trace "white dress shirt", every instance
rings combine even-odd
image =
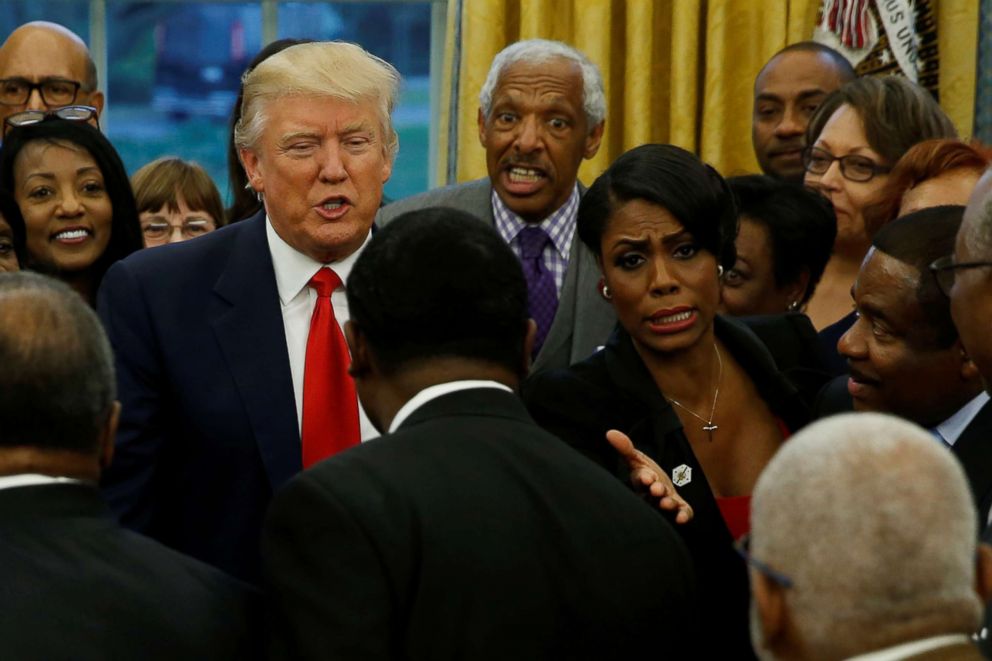
[[[897,645],[847,659],[847,661],[897,661],[919,655],[939,648],[953,645],[970,644],[971,640],[967,634],[947,634],[928,638]]]
[[[396,412],[387,433],[392,433],[414,412],[428,402],[444,395],[459,391],[478,388],[495,388],[513,393],[512,389],[501,383],[490,380],[459,380],[430,386],[420,391],[410,399]]]
[[[371,238],[371,232],[359,249],[340,261],[323,264],[297,251],[284,241],[273,228],[270,220],[266,216],[266,231],[269,249],[271,254],[280,301],[291,371],[298,422],[298,430],[302,428],[303,391],[306,350],[311,318],[317,301],[316,291],[306,285],[321,267],[327,266],[345,283],[354,263]],[[343,283],[332,293],[331,300],[336,320],[343,332],[345,323],[350,317]],[[359,409],[361,436],[363,441],[377,437],[379,433],[370,422],[359,401]]]
[[[0,476],[0,490],[21,487],[42,485],[72,483],[83,483],[78,479],[66,477],[60,477],[38,474],[26,473],[6,476]]]
[[[936,426],[934,430],[946,444],[953,447],[963,431],[969,426],[975,417],[990,399],[989,395],[983,391],[946,420]]]

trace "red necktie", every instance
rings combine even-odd
[[[307,284],[317,291],[318,298],[312,315],[306,351],[303,395],[302,434],[303,464],[304,468],[360,442],[360,430],[357,397],[353,380],[347,373],[350,357],[344,337],[334,315],[330,294],[341,284],[340,278],[327,267],[320,269]]]

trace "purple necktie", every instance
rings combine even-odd
[[[558,302],[556,284],[553,274],[545,266],[542,255],[545,246],[552,242],[549,236],[542,228],[527,226],[518,233],[521,249],[521,262],[528,289],[529,313],[536,323],[537,330],[533,352],[533,356],[537,355],[545,340],[554,317]]]

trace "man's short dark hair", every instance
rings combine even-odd
[[[921,309],[936,337],[937,347],[947,348],[959,337],[950,314],[950,302],[940,291],[929,267],[933,261],[954,251],[955,238],[961,224],[965,207],[957,205],[946,205],[922,209],[906,215],[887,224],[874,236],[873,245],[876,249],[916,269],[920,274],[916,292],[917,299]]]
[[[825,55],[830,58],[838,73],[842,84],[854,79],[858,76],[851,62],[846,57],[836,50],[824,44],[814,41],[801,41],[787,46],[778,51],[769,61],[773,60],[780,55],[791,52],[811,52]]]
[[[726,179],[736,198],[739,217],[761,224],[767,229],[771,248],[775,283],[779,288],[798,281],[804,269],[809,275],[809,281],[800,301],[805,304],[812,295],[831,256],[836,235],[836,218],[831,204],[825,197],[809,189],[765,175],[745,175]]]
[[[351,319],[364,333],[383,373],[392,373],[412,364],[439,358],[458,358],[494,364],[518,372],[523,364],[523,346],[527,317],[527,289],[519,262],[495,229],[469,214],[449,208],[429,208],[405,213],[376,234],[357,260],[347,281],[347,295]]]
[[[0,447],[22,446],[96,453],[100,434],[116,396],[111,348],[96,315],[77,293],[60,281],[30,272],[0,274]]]

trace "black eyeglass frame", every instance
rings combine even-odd
[[[955,262],[952,254],[936,259],[929,266],[929,270],[932,274],[934,278],[938,288],[944,296],[950,298],[950,291],[953,286],[955,273],[959,269],[968,269],[984,267],[992,267],[992,261]],[[950,283],[946,282],[946,277],[945,273],[951,273],[951,278]]]
[[[774,569],[769,565],[754,557],[749,551],[750,543],[750,533],[747,533],[734,542],[734,549],[744,560],[748,564],[752,566],[782,588],[787,589],[793,588],[794,584],[792,579],[785,574]]]
[[[847,180],[858,183],[867,183],[877,176],[891,172],[891,168],[876,163],[867,157],[856,154],[850,154],[840,157],[835,156],[822,148],[811,146],[803,150],[802,157],[803,166],[806,171],[818,176],[826,173],[835,160],[839,162],[841,174]],[[871,172],[867,178],[858,178],[850,176],[848,169],[854,162],[866,164],[870,168]],[[818,172],[810,168],[813,152],[815,151],[829,159],[827,166]]]
[[[9,129],[13,128],[38,124],[50,117],[54,117],[68,121],[81,122],[86,122],[93,120],[99,129],[99,116],[96,108],[92,106],[80,105],[70,105],[50,110],[28,110],[13,114],[4,119],[2,136],[6,136]]]
[[[74,104],[83,85],[81,82],[62,78],[46,78],[37,83],[32,82],[26,78],[16,77],[0,79],[0,87],[9,82],[15,82],[23,84],[27,87],[27,92],[22,100],[14,102],[6,102],[0,101],[0,105],[7,106],[17,106],[26,104],[30,98],[33,91],[37,89],[42,99],[46,105],[70,105]],[[52,101],[47,98],[45,91],[45,86],[54,84],[67,84],[73,86],[73,90],[72,97],[66,102],[62,100]]]

